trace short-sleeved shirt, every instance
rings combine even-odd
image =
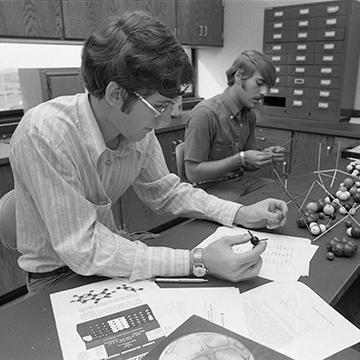
[[[185,160],[196,162],[212,161],[226,158],[242,151],[256,148],[256,141],[254,132],[256,124],[256,115],[254,111],[244,107],[240,110],[238,106],[231,100],[228,94],[229,87],[223,93],[202,101],[193,109],[187,121],[185,133]]]

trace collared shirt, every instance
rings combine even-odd
[[[210,196],[200,189],[195,189],[189,184],[181,183],[176,175],[169,173],[158,141],[153,131],[140,141],[121,140],[119,147],[113,151],[107,148],[89,103],[87,93],[58,98],[42,104],[26,112],[13,135],[10,148],[10,160],[14,175],[15,185],[17,228],[17,246],[21,254],[18,261],[20,267],[29,272],[47,272],[66,265],[78,274],[128,277],[133,280],[159,276],[179,276],[189,274],[190,260],[188,250],[178,250],[162,247],[150,247],[138,241],[130,241],[116,227],[111,207],[131,185],[139,197],[155,211],[177,215],[185,215],[214,220],[225,225],[232,225],[236,213],[240,205]]]
[[[231,156],[239,152],[256,148],[255,130],[256,122],[256,115],[254,111],[247,108],[242,108],[241,113],[238,106],[228,96],[229,87],[223,93],[202,101],[192,110],[186,124],[185,139],[185,160],[193,161],[198,163],[206,161],[211,161],[223,159]]]

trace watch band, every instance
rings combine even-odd
[[[202,249],[200,248],[194,248],[192,252],[193,256],[193,260],[194,260],[192,268],[193,275],[197,277],[204,277],[208,271],[203,263],[202,254]]]

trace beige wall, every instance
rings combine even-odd
[[[264,8],[268,7],[306,3],[313,3],[314,1],[308,0],[224,0],[224,47],[220,48],[202,48],[198,50],[198,95],[207,98],[223,91],[226,86],[226,82],[225,71],[231,64],[236,56],[242,51],[246,49],[254,49],[262,51],[263,37]],[[360,73],[357,74],[358,84],[355,100],[355,108],[360,111]],[[318,2],[327,0],[316,0]]]

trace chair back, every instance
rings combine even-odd
[[[187,182],[188,181],[186,177],[185,168],[185,164],[184,160],[185,154],[184,155],[185,149],[185,144],[183,141],[176,146],[175,151],[176,161],[177,173],[181,181]]]
[[[15,202],[15,189],[11,190],[1,197],[0,202],[0,240],[4,246],[10,249],[15,250],[17,249],[16,238],[16,225]]]

